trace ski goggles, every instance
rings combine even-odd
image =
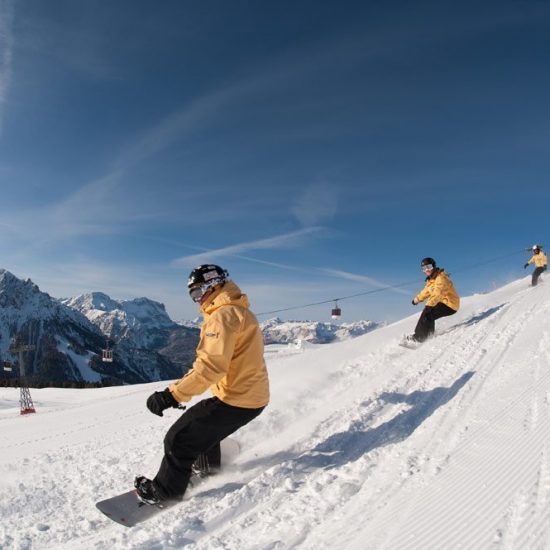
[[[194,302],[200,302],[203,297],[204,296],[208,289],[204,289],[203,285],[198,285],[200,286],[196,286],[189,289],[189,294],[191,298]]]
[[[429,264],[422,266],[421,268],[423,272],[428,273],[428,272],[433,271],[434,267],[433,265]]]
[[[224,281],[219,278],[217,278],[202,284],[194,286],[189,289],[189,294],[191,298],[194,302],[199,303],[205,295],[209,293],[213,288],[224,283]]]

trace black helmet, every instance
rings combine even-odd
[[[211,264],[203,264],[192,270],[189,276],[187,284],[192,300],[199,303],[202,298],[209,290],[218,285],[225,283],[229,278],[228,272],[224,269],[217,265]]]
[[[432,265],[434,269],[436,267],[436,263],[434,259],[429,257],[425,257],[427,258],[423,258],[421,262],[421,267]]]

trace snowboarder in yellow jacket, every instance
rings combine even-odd
[[[262,412],[269,400],[269,382],[263,355],[263,336],[255,316],[249,309],[248,299],[229,278],[227,271],[216,265],[201,265],[191,272],[188,282],[189,295],[199,305],[204,318],[194,363],[188,373],[163,391],[153,393],[147,400],[148,410],[162,417],[165,409],[175,407],[210,389],[214,396],[200,401],[188,409],[170,428],[164,440],[164,457],[156,477],[152,481],[139,475],[134,482],[140,499],[149,504],[160,504],[164,501],[180,500],[185,492],[194,468],[215,469],[220,465],[220,441],[252,420]]]
[[[407,337],[407,341],[418,342],[423,342],[435,332],[435,320],[442,317],[455,314],[460,305],[460,299],[449,277],[443,268],[437,268],[434,258],[426,257],[421,262],[421,269],[426,275],[426,281],[424,289],[419,293],[415,297],[412,301],[413,305],[426,301],[426,304],[415,329],[414,335]]]
[[[532,246],[533,255],[529,261],[524,265],[524,268],[527,268],[529,264],[533,263],[536,267],[532,275],[532,281],[531,285],[536,286],[538,282],[540,276],[547,268],[548,264],[548,260],[546,254],[541,250],[541,246],[536,244]]]

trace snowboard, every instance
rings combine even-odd
[[[138,498],[136,489],[128,491],[107,499],[97,502],[96,506],[99,510],[113,521],[127,527],[132,527],[151,518],[181,502],[176,500],[164,502],[162,506],[156,505],[145,504]],[[222,469],[233,461],[240,451],[240,447],[237,441],[231,438],[227,438],[221,441],[221,467]],[[204,478],[198,475],[192,475],[185,497],[188,497],[201,482]]]

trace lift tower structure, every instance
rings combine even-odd
[[[22,415],[36,413],[26,378],[26,368],[25,361],[27,353],[36,349],[36,346],[32,344],[18,344],[16,340],[14,339],[11,344],[9,350],[11,353],[19,355],[19,360],[20,392],[20,414]]]

